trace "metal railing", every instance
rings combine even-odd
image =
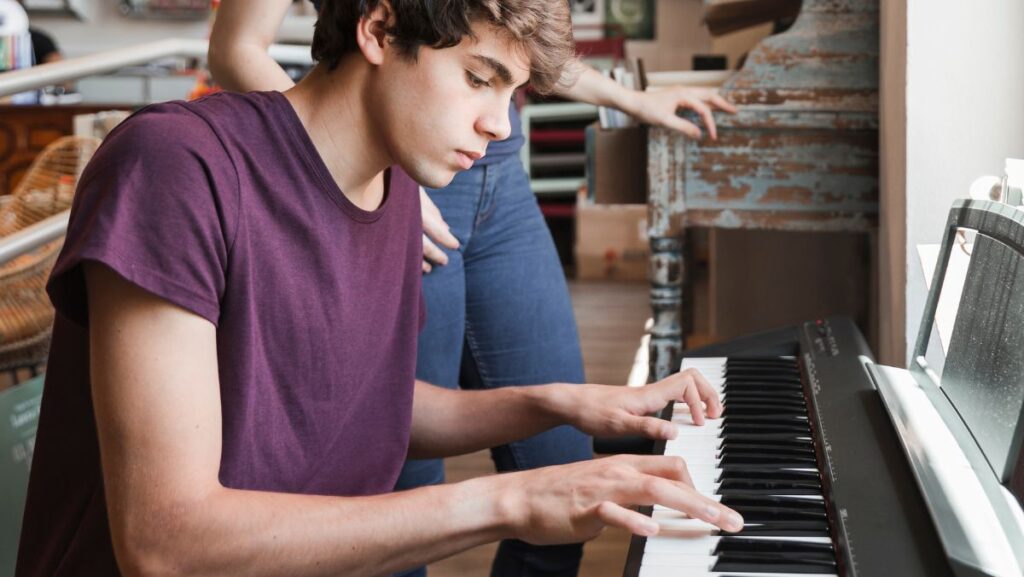
[[[121,69],[126,67],[149,63],[160,59],[177,57],[206,59],[209,41],[198,39],[167,39],[149,43],[41,65],[30,68],[0,73],[0,96],[5,96]],[[65,233],[70,212],[65,211],[34,224],[16,233],[0,239],[0,265],[37,248]],[[286,64],[313,64],[308,46],[273,45],[269,47],[269,55],[279,62]]]

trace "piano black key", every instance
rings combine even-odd
[[[744,551],[786,553],[801,553],[821,556],[828,559],[834,558],[834,551],[831,543],[820,543],[801,541],[762,539],[754,539],[739,537],[733,537],[723,536],[719,541],[714,550],[714,554],[727,551]]]
[[[820,475],[818,471],[785,470],[745,469],[736,469],[732,470],[726,469],[719,476],[717,480],[718,482],[729,479],[748,479],[752,480],[763,479],[774,479],[798,481],[816,481],[820,482]]]
[[[726,489],[761,488],[769,489],[782,488],[797,488],[820,489],[821,485],[819,476],[800,476],[784,475],[772,476],[770,470],[764,470],[762,475],[742,477],[731,472],[721,480],[720,487]]]
[[[742,370],[753,369],[787,371],[795,371],[799,370],[799,365],[790,363],[780,362],[773,362],[769,361],[765,362],[741,361],[737,360],[735,361],[727,361],[724,366],[725,370],[734,369]]]
[[[720,494],[751,494],[792,495],[822,495],[822,490],[820,482],[807,480],[798,481],[781,479],[726,479],[721,482],[717,491]]]
[[[758,488],[752,487],[744,488],[720,487],[715,491],[715,495],[724,496],[809,496],[822,497],[822,489],[819,487],[803,487],[783,486],[779,484],[771,488]]]
[[[728,394],[721,398],[724,405],[731,403],[736,404],[771,406],[778,405],[788,407],[790,406],[802,409],[806,409],[806,403],[802,397],[782,397],[769,393],[763,393],[759,394],[740,394],[732,395]]]
[[[723,400],[723,405],[727,407],[730,405],[737,406],[780,407],[786,410],[792,409],[806,413],[806,405],[802,398],[784,398],[767,395],[755,396],[748,396],[738,395],[736,396],[726,396]]]
[[[760,406],[764,412],[772,412],[767,409],[775,407],[780,407],[782,411],[797,410],[806,413],[806,404],[803,398],[787,398],[774,396],[769,394],[756,396],[732,395],[726,395],[720,399],[725,407],[730,404],[748,406]]]
[[[761,434],[739,433],[732,433],[730,434],[720,434],[719,437],[724,442],[731,442],[775,446],[782,446],[788,444],[803,446],[813,445],[810,437],[806,435],[797,435],[786,433],[771,433]]]
[[[745,537],[828,537],[828,522],[820,521],[781,521],[783,522],[746,523],[741,531],[737,533],[727,534],[730,536]]]
[[[811,574],[826,574],[835,573],[836,567],[835,562],[827,562],[812,560],[799,560],[780,557],[770,558],[759,557],[735,559],[731,557],[719,559],[711,570],[716,572],[727,571],[762,573],[788,573]]]
[[[732,415],[756,415],[761,414],[784,415],[794,416],[807,415],[806,408],[791,408],[775,405],[737,404],[732,406],[726,405],[723,410],[722,417],[728,417]]]
[[[723,496],[721,503],[727,507],[734,508],[748,506],[766,506],[813,511],[820,511],[824,516],[825,512],[824,502],[820,501],[796,497],[774,496]]]
[[[735,387],[723,387],[724,398],[736,400],[764,400],[768,399],[792,401],[806,404],[803,391],[795,388],[786,389],[778,388],[774,389],[761,387],[744,386],[742,385]]]
[[[799,370],[768,369],[751,367],[743,367],[739,368],[727,368],[722,375],[726,380],[733,379],[755,379],[767,381],[780,381],[785,382],[798,381],[800,377]]]
[[[733,540],[720,540],[713,553],[720,559],[753,560],[758,558],[767,559],[785,559],[803,562],[836,564],[836,553],[830,543],[804,543],[796,541],[784,541],[780,539],[745,539],[737,537]]]
[[[814,455],[800,452],[784,453],[773,453],[761,451],[755,452],[734,450],[730,449],[721,453],[718,460],[723,465],[745,463],[755,465],[775,465],[781,468],[804,468],[808,467],[813,468],[817,465]]]
[[[725,362],[725,367],[765,367],[787,369],[792,369],[800,367],[796,362],[792,362],[786,359],[752,359],[730,358]]]
[[[774,386],[784,388],[788,386],[803,386],[804,382],[799,377],[791,376],[773,376],[764,378],[748,375],[734,375],[730,376],[722,375],[725,379],[722,385],[729,384],[751,385],[758,386]]]
[[[748,433],[755,434],[760,432],[769,433],[789,433],[809,435],[810,431],[809,425],[805,422],[792,422],[788,424],[756,424],[734,423],[729,421],[722,425],[721,430],[723,434],[738,433]]]
[[[777,383],[801,383],[800,376],[798,371],[781,371],[771,370],[745,369],[728,369],[720,375],[727,382],[731,381],[750,382]]]
[[[769,369],[790,370],[799,369],[799,365],[792,363],[767,361],[761,362],[734,360],[729,360],[721,366],[724,371],[731,368],[735,369],[758,368]]]
[[[723,388],[724,398],[743,399],[758,399],[781,400],[796,402],[805,403],[805,398],[802,390],[795,387],[766,387],[758,385],[737,385],[733,387],[725,386]]]
[[[737,355],[726,358],[726,363],[737,364],[752,363],[788,364],[794,366],[798,366],[798,360],[794,357],[763,355]]]
[[[761,451],[772,454],[796,454],[813,455],[813,445],[809,443],[805,445],[764,445],[741,443],[734,443],[728,442],[721,445],[720,452],[735,451]]]
[[[727,464],[716,466],[722,473],[734,471],[738,473],[725,478],[742,478],[742,471],[756,472],[767,473],[774,471],[807,469],[809,467],[792,467],[785,469],[780,469],[778,465],[772,464],[761,464],[757,465],[749,464]]]
[[[732,472],[741,468],[749,468],[767,472],[774,470],[785,469],[815,468],[815,464],[807,465],[802,465],[796,462],[785,462],[780,464],[770,463],[764,464],[740,462],[723,464],[722,471],[729,471],[729,475],[722,480],[722,486],[737,488],[742,487],[742,483],[749,483],[752,488],[760,483],[778,482],[781,487],[790,477],[786,475],[780,475],[776,477],[766,475],[761,478],[750,478],[744,479]],[[812,484],[816,487],[820,487],[820,479],[811,479],[805,478],[792,481],[795,485]],[[769,467],[779,467],[774,469]]]
[[[806,424],[810,422],[806,415],[769,415],[765,416],[759,415],[732,415],[728,418],[730,423],[761,424],[785,424],[795,422],[804,423]]]
[[[819,511],[787,508],[748,506],[734,508],[743,517],[745,521],[753,523],[758,522],[763,523],[768,522],[791,521],[803,521],[828,520],[825,511]]]
[[[785,391],[785,393],[799,393],[803,394],[804,389],[804,385],[799,382],[759,382],[744,380],[728,380],[722,386],[723,393],[728,393],[729,390],[763,390],[765,394],[770,395],[775,391]]]
[[[792,372],[776,373],[755,370],[737,369],[727,369],[723,375],[727,382],[733,379],[744,382],[761,382],[768,383],[773,382],[792,383],[800,383],[800,373],[796,371]]]

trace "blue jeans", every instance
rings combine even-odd
[[[428,320],[419,339],[417,378],[447,388],[483,389],[554,382],[582,383],[584,378],[578,335],[564,275],[549,232],[518,157],[512,155],[505,160],[459,173],[447,188],[427,191],[460,243],[458,251],[447,251],[449,264],[437,267],[422,280]],[[521,470],[591,459],[591,439],[574,428],[564,426],[490,450],[498,472]],[[583,545],[536,546],[511,539],[500,544],[491,572],[492,577],[576,576]],[[443,460],[411,460],[406,463],[395,489],[400,490],[444,482]],[[426,575],[424,567],[402,575]]]

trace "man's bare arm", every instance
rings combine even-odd
[[[118,562],[126,574],[356,575],[377,575],[419,565],[507,535],[509,528],[496,509],[500,502],[493,483],[470,482],[376,497],[342,498],[237,490],[224,487],[218,482],[221,454],[221,414],[214,325],[134,286],[103,265],[86,264],[89,301],[92,384],[111,530]]]
[[[526,438],[558,425],[569,424],[589,434],[604,436],[642,435],[655,439],[673,439],[677,433],[676,425],[649,415],[673,401],[686,402],[696,424],[702,425],[706,416],[716,418],[721,415],[722,405],[712,387],[698,371],[691,369],[642,388],[586,384],[555,384],[499,388],[485,391],[454,391],[417,381],[414,399],[410,458],[431,458],[463,454]]]

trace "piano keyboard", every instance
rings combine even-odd
[[[682,369],[695,368],[701,371],[716,389],[724,404],[723,417],[699,427],[693,425],[687,405],[679,403],[673,408],[673,421],[680,428],[678,437],[666,442],[664,454],[684,457],[698,492],[714,496],[744,516],[744,529],[737,534],[722,533],[708,524],[656,504],[652,516],[662,526],[658,535],[646,539],[639,577],[717,576],[732,577],[836,576],[837,567],[808,416],[797,361],[790,357],[734,358],[685,358]]]

